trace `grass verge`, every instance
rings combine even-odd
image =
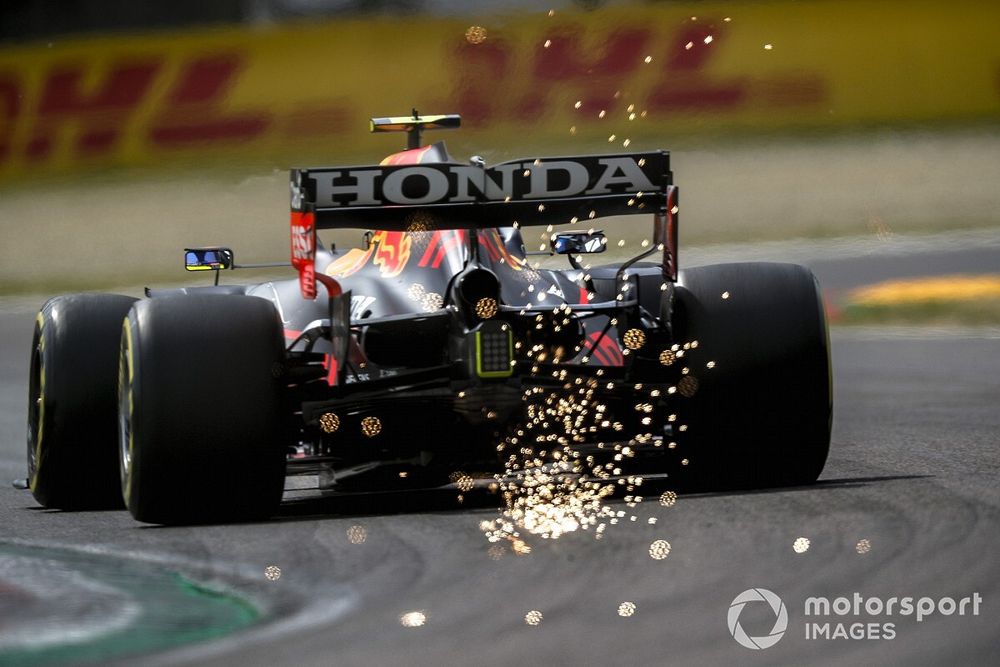
[[[946,326],[971,326],[1000,325],[1000,299],[988,299],[979,301],[934,301],[919,303],[870,305],[852,304],[842,309],[832,320],[832,324],[843,325],[923,325]]]
[[[1000,275],[955,275],[888,281],[856,289],[849,293],[844,301],[831,307],[831,321],[836,324],[851,325],[938,325],[967,326],[1000,325]]]

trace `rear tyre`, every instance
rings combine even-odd
[[[120,295],[81,294],[57,297],[48,301],[37,316],[32,345],[30,369],[27,432],[27,455],[29,486],[36,500],[45,507],[64,509],[106,509],[122,507],[116,449],[117,440],[116,399],[117,360],[122,322],[135,299]]]
[[[119,454],[122,494],[133,517],[146,523],[187,524],[262,519],[274,513],[282,497],[286,454],[281,442],[278,380],[284,355],[281,324],[272,303],[257,297],[203,295],[156,298],[137,302],[126,318],[121,339],[119,410]]]
[[[756,488],[814,483],[822,471],[829,450],[832,403],[828,329],[817,281],[808,269],[794,264],[742,263],[699,267],[681,271],[674,304],[674,335],[678,341],[698,341],[698,347],[689,353],[692,382],[684,388],[694,392],[689,401],[678,408],[680,421],[688,424],[688,431],[677,436],[687,440],[691,473],[701,489]]]

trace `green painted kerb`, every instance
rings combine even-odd
[[[71,568],[98,582],[111,586],[131,596],[142,609],[130,626],[81,642],[52,643],[36,647],[0,650],[0,666],[84,664],[96,664],[133,655],[142,655],[219,638],[252,625],[262,618],[260,611],[248,601],[232,593],[202,585],[167,567],[123,559],[59,550],[0,545],[0,559],[9,556],[39,560],[38,576],[44,576],[44,565],[53,564],[62,568]]]

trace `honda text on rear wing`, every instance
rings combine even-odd
[[[318,229],[365,228],[393,231],[420,231],[570,224],[608,216],[645,214],[654,216],[653,247],[643,257],[660,248],[664,252],[664,278],[676,280],[677,195],[666,150],[640,153],[513,160],[490,167],[480,164],[442,163],[395,166],[369,166],[297,169],[291,171],[291,244],[293,265],[298,269],[303,295],[315,298],[315,234]]]

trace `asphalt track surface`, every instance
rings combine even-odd
[[[85,622],[95,616],[106,621],[148,598],[162,572],[173,572],[253,604],[260,618],[227,637],[158,653],[135,647],[146,663],[227,665],[692,664],[995,664],[1000,650],[1000,333],[996,329],[958,330],[841,329],[833,332],[835,415],[830,459],[818,485],[761,492],[687,495],[668,508],[650,498],[633,508],[617,500],[612,508],[625,514],[599,541],[588,533],[569,534],[554,542],[533,538],[531,554],[491,553],[478,523],[496,516],[495,506],[457,507],[439,495],[369,503],[316,501],[287,506],[274,521],[259,524],[184,528],[149,527],[135,523],[124,511],[68,513],[39,510],[28,492],[0,486],[0,664],[10,660],[11,628],[20,622],[30,634],[46,630],[101,633]],[[0,313],[0,479],[23,477],[27,360],[33,312],[16,306]],[[911,615],[805,617],[804,602],[810,596],[852,597],[856,591],[864,598],[982,596],[977,615],[933,614],[919,622]],[[777,645],[751,651],[734,642],[726,623],[733,598],[750,588],[768,588],[785,601],[788,629]],[[892,624],[894,639],[805,639],[805,622]],[[749,603],[738,620],[751,637],[769,634],[776,617],[764,603]],[[132,638],[178,631],[141,615],[123,631]],[[818,268],[846,285],[860,268],[834,262]],[[103,568],[119,572],[101,591],[85,584]],[[939,272],[957,272],[965,264],[958,255],[933,262]],[[672,546],[663,560],[650,558],[650,544],[662,538]],[[424,625],[405,628],[400,617],[413,610],[424,613]],[[891,275],[888,260],[875,260],[867,270]],[[271,582],[263,573],[270,564],[281,568],[281,577]],[[803,554],[792,548],[800,536],[811,541]],[[618,614],[623,601],[636,605],[630,617]],[[542,613],[537,626],[524,621],[532,610]],[[28,664],[46,654],[19,653]],[[52,607],[78,609],[66,619]],[[193,611],[189,623],[207,622]],[[173,621],[184,624],[183,606]]]

